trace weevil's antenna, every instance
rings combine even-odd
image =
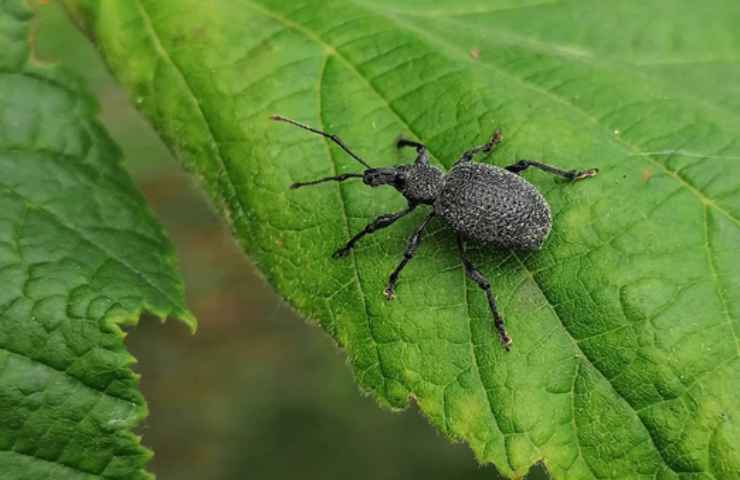
[[[331,140],[354,159],[360,163],[368,169],[373,168],[348,148],[338,136],[324,132],[280,115],[272,115],[270,118],[275,121],[279,121],[291,124],[303,129],[320,135]]]
[[[314,185],[325,182],[330,181],[336,181],[341,182],[350,178],[363,178],[363,174],[353,173],[347,173],[341,175],[326,177],[316,180],[304,182],[296,182],[291,184],[290,188],[295,189],[300,188],[306,186]]]

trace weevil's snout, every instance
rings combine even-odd
[[[400,173],[396,168],[372,168],[364,171],[363,176],[363,183],[372,187],[389,184],[395,186],[401,182]]]

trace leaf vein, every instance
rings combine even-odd
[[[569,331],[568,331],[567,326],[553,306],[553,303],[547,295],[546,291],[535,276],[531,272],[527,266],[522,262],[515,253],[512,258],[515,258],[522,268],[535,284],[546,300],[552,313],[569,333],[568,338],[570,338],[578,353],[580,358],[583,358],[594,371],[598,372],[599,376],[605,380],[616,397],[625,402],[643,427],[648,435],[647,439],[651,442],[653,449],[657,452],[665,466],[673,471],[672,467],[662,451],[658,447],[651,431],[640,416],[636,412],[634,408],[628,400],[618,391],[601,370],[597,368],[591,359],[585,353]]]
[[[726,297],[724,295],[720,277],[717,270],[716,261],[712,253],[712,247],[709,223],[710,220],[707,205],[703,209],[704,216],[703,218],[704,222],[705,243],[707,260],[709,269],[714,281],[716,292],[722,306],[722,311],[725,316],[731,332],[735,341],[736,350],[736,354],[740,353],[740,345],[738,342],[738,336],[735,330],[734,322],[730,313]]]
[[[96,477],[100,478],[100,475],[82,469],[76,466],[72,465],[65,464],[58,461],[54,461],[45,459],[34,455],[13,450],[2,450],[7,453],[20,456],[31,459],[34,461],[39,461],[50,464],[63,469],[67,469],[72,471],[76,475],[81,473],[84,477],[82,478],[89,478]]]
[[[108,259],[115,262],[124,267],[142,280],[153,289],[161,294],[170,304],[170,311],[169,313],[177,309],[177,302],[166,292],[149,279],[147,275],[136,268],[128,262],[89,238],[78,228],[68,223],[61,217],[44,205],[38,205],[32,202],[32,200],[8,185],[4,185],[5,189],[19,198],[24,201],[27,205],[45,213],[61,227],[75,234],[78,238],[104,254]]]

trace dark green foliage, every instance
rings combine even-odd
[[[184,308],[182,286],[175,268],[172,247],[120,164],[120,153],[96,120],[96,104],[73,79],[58,67],[43,65],[31,58],[28,44],[30,12],[23,0],[0,1],[0,213],[0,478],[7,479],[41,480],[106,478],[113,479],[149,478],[142,468],[150,455],[130,431],[146,413],[146,406],[137,386],[137,376],[129,369],[134,360],[124,347],[122,325],[134,325],[144,310],[162,318],[176,316],[195,329],[195,318]]]

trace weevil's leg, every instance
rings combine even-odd
[[[366,235],[373,233],[378,230],[385,228],[391,225],[396,221],[409,213],[415,209],[416,205],[409,204],[407,208],[399,212],[381,215],[369,224],[362,230],[351,238],[346,245],[336,251],[333,255],[334,258],[338,258],[346,256],[354,246],[356,242]]]
[[[475,155],[482,152],[486,153],[490,152],[493,148],[503,140],[503,136],[500,130],[496,129],[494,132],[488,142],[484,144],[474,147],[464,152],[461,156],[456,163],[460,163],[467,162],[471,161]]]
[[[337,135],[331,134],[311,127],[280,115],[272,115],[270,119],[277,121],[285,122],[311,132],[327,138],[337,144],[337,145],[354,159],[366,167],[371,168],[366,162],[353,152],[344,143]]]
[[[422,149],[426,149],[426,146],[418,142],[401,137],[397,140],[396,145],[397,148],[413,147],[417,149],[418,150]]]
[[[416,164],[428,164],[428,153],[425,145],[421,144],[421,143],[403,138],[399,138],[396,144],[397,148],[412,147],[416,148],[418,156],[417,155]]]
[[[343,174],[334,176],[324,177],[316,180],[304,182],[296,182],[291,184],[290,188],[295,189],[300,188],[306,186],[314,185],[329,181],[336,181],[340,182],[346,180],[350,178],[363,178],[363,174],[353,173]]]
[[[497,331],[503,347],[508,351],[512,342],[505,329],[504,323],[502,318],[498,312],[496,302],[489,282],[475,266],[465,257],[463,238],[459,234],[457,240],[461,259],[463,263],[466,275],[472,280],[485,292],[487,299],[493,318],[495,327]]]
[[[394,292],[398,279],[399,274],[415,254],[418,247],[421,241],[421,236],[423,231],[436,213],[431,212],[417,228],[408,241],[403,258],[390,275],[387,286],[384,291],[384,294],[387,300],[391,300],[394,296]]]
[[[598,172],[598,168],[589,169],[580,171],[574,170],[567,171],[554,166],[535,161],[527,160],[521,160],[514,164],[504,168],[513,173],[519,173],[530,167],[534,167],[554,175],[562,177],[572,181],[576,181],[595,176]]]

